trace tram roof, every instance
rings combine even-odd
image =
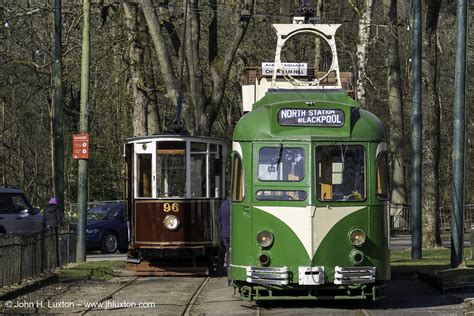
[[[233,139],[237,141],[268,140],[327,141],[381,141],[385,140],[384,128],[381,122],[374,114],[361,108],[359,104],[348,96],[345,92],[337,90],[317,90],[282,90],[270,91],[260,100],[253,105],[253,109],[240,119],[234,131]],[[297,109],[307,113],[311,110],[332,110],[340,113],[344,120],[343,124],[338,126],[333,125],[321,126],[309,126],[297,123],[281,124],[280,119],[281,110],[293,110]]]
[[[126,143],[132,143],[144,141],[187,141],[187,140],[199,142],[209,143],[213,143],[226,144],[225,140],[219,138],[203,136],[182,135],[178,134],[157,134],[153,135],[143,136],[130,137],[125,140]]]

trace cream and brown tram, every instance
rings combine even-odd
[[[221,245],[219,215],[219,206],[224,196],[225,188],[225,163],[227,152],[226,142],[215,138],[172,134],[128,138],[125,144],[125,157],[127,169],[127,218],[129,225],[128,267],[138,274],[207,274],[209,267],[216,264],[221,253]]]

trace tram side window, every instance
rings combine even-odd
[[[329,145],[325,146],[316,146],[317,181],[318,199],[322,201],[358,201],[366,199],[365,184],[365,154],[363,146],[359,145]]]
[[[206,197],[206,160],[207,156],[206,152],[202,153],[191,153],[191,197]]]
[[[138,187],[138,197],[151,197],[152,195],[151,175],[152,171],[152,154],[138,154],[137,157],[137,165]]]
[[[304,165],[304,148],[286,148],[281,145],[278,147],[267,147],[261,148],[259,154],[258,177],[260,181],[299,181],[303,179],[305,174]]]
[[[157,197],[184,197],[186,190],[186,142],[157,142],[156,171],[157,179],[156,183],[157,193]]]
[[[220,153],[221,146],[219,146],[219,152],[214,154],[215,153],[210,154],[210,166],[209,170],[210,184],[210,197],[221,197],[220,188],[222,180],[222,166],[221,151]]]
[[[239,156],[235,155],[233,159],[232,170],[232,179],[231,198],[233,202],[239,202],[243,201],[244,197],[244,172],[242,162]]]
[[[389,200],[389,187],[387,161],[387,155],[385,152],[380,154],[377,160],[376,167],[376,195],[378,199],[384,201]]]

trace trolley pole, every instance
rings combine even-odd
[[[413,89],[412,118],[412,164],[411,213],[411,224],[412,242],[411,255],[413,260],[417,260],[422,258],[422,245],[421,206],[421,190],[422,184],[421,180],[422,146],[422,77],[421,79],[422,66],[421,62],[422,58],[422,28],[421,5],[421,0],[413,0],[413,65],[413,79],[412,83]]]
[[[54,186],[55,190],[54,194],[58,202],[60,217],[59,225],[63,225],[64,213],[64,153],[63,130],[62,96],[63,93],[62,88],[62,29],[61,6],[61,0],[55,0],[55,78],[54,101],[54,181]]]
[[[453,209],[451,239],[451,267],[457,268],[463,264],[463,234],[464,223],[463,219],[465,202],[464,194],[465,190],[464,173],[465,175],[465,130],[466,126],[465,121],[465,105],[466,83],[466,62],[467,16],[467,0],[457,0],[456,40],[455,82],[455,95],[454,114],[453,137],[453,152],[452,156],[453,172],[453,190],[452,197]]]
[[[80,131],[83,135],[88,133],[89,114],[89,97],[90,47],[90,0],[83,0],[83,15],[84,19],[82,47],[81,74],[81,89],[80,112]],[[78,218],[77,233],[76,262],[84,262],[86,258],[85,240],[86,226],[86,217],[88,194],[88,163],[86,159],[79,159],[78,184],[78,201],[77,206]]]

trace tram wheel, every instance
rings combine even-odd
[[[107,254],[115,253],[117,251],[118,247],[118,239],[116,234],[110,231],[105,233],[102,239],[101,244],[101,249],[102,253]]]

